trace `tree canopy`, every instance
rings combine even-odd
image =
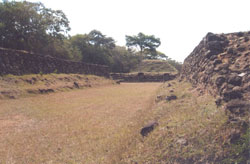
[[[100,32],[101,31],[96,30],[92,30],[88,35],[88,43],[91,45],[93,45],[97,47],[109,48],[111,49],[115,47],[115,42],[113,38],[109,37],[107,37]]]
[[[2,47],[25,50],[42,53],[47,52],[52,49],[46,45],[59,45],[63,43],[55,43],[63,40],[70,29],[68,20],[65,14],[60,10],[54,10],[47,8],[41,3],[34,3],[25,1],[21,2],[11,1],[12,2],[6,1],[0,3],[0,44]]]
[[[99,64],[103,64],[108,65],[110,61],[110,57],[111,51],[115,46],[115,42],[112,37],[107,37],[101,33],[102,32],[95,30],[93,30],[87,34],[79,34],[71,37],[70,40],[71,45],[81,51],[82,61],[88,63]]]
[[[127,36],[126,34],[126,46],[131,47],[139,47],[141,55],[144,52],[154,54],[152,53],[156,53],[156,48],[158,48],[160,46],[161,42],[159,38],[157,38],[153,35],[146,35],[142,33],[138,33],[138,35],[134,36]]]
[[[113,72],[128,72],[144,58],[153,59],[164,59],[166,56],[162,53],[156,50],[161,44],[160,39],[155,37],[154,35],[147,35],[140,33],[135,36],[126,36],[126,44],[129,48],[117,46],[114,39],[103,34],[97,30],[93,30],[86,34],[80,34],[72,36],[68,34],[70,30],[69,21],[63,11],[59,10],[54,10],[47,8],[41,3],[36,3],[25,1],[18,1],[20,2],[4,0],[3,2],[0,2],[0,47],[27,51],[45,55],[49,55],[54,57],[95,64],[100,64],[109,66]],[[140,53],[130,48],[131,47],[139,47]]]
[[[114,72],[128,72],[137,64],[141,61],[141,58],[133,52],[132,51],[128,51],[125,47],[116,46],[115,43],[114,39],[112,37],[108,37],[97,30],[93,30],[87,34],[79,34],[71,37],[69,40],[72,46],[76,49],[80,50],[81,55],[82,59],[83,62],[97,64],[102,64],[110,66],[111,70]]]

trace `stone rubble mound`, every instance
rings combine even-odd
[[[186,79],[193,84],[193,86],[197,87],[202,90],[208,92],[217,98],[216,103],[218,105],[225,103],[226,109],[236,116],[245,115],[249,112],[250,106],[250,31],[248,32],[243,32],[224,34],[218,34],[208,33],[202,40],[199,44],[193,51],[185,60],[182,68],[181,75],[181,80]]]

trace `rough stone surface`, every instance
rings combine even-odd
[[[123,82],[163,82],[167,81],[172,80],[177,76],[176,74],[166,73],[156,73],[158,74],[146,73],[141,72],[139,73],[113,73],[109,75],[113,78],[111,79],[117,80]]]
[[[239,105],[250,101],[250,32],[240,32],[236,33],[222,34],[217,34],[209,33],[205,36],[199,44],[193,51],[185,60],[182,68],[181,75],[181,80],[185,79],[190,82],[196,87],[211,94],[215,97],[219,97],[218,98],[215,103],[219,106],[223,100],[227,104],[230,104],[225,106],[227,110],[234,114],[240,114],[245,112],[242,110],[249,111],[246,106]],[[233,100],[234,101],[242,102],[237,105],[231,105]]]
[[[231,101],[227,103],[226,107],[230,112],[238,115],[243,114],[247,111],[250,110],[250,102],[248,102],[240,100],[231,100]]]
[[[69,73],[90,74],[108,77],[110,72],[109,73],[109,68],[106,66],[100,65],[90,64],[59,59],[48,56],[50,55],[45,56],[37,54],[29,53],[25,51],[13,50],[8,49],[0,48],[0,76],[10,74],[17,75],[32,74],[36,74],[61,73]]]

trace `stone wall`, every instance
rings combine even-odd
[[[46,56],[35,54],[29,53],[25,51],[13,50],[8,49],[0,48],[0,76],[8,74],[18,75],[29,74],[36,74],[41,73],[45,74],[52,73],[68,73],[87,74],[91,74],[100,76],[104,76],[108,77],[110,72],[108,67],[106,66],[77,62],[66,60],[59,59],[52,57],[48,55]]]
[[[142,72],[138,73],[114,73],[109,75],[115,80],[118,80],[122,82],[163,82],[167,81],[172,80],[177,76],[177,74],[165,73],[145,73]]]
[[[216,103],[219,105],[221,102],[225,102],[227,109],[233,113],[238,115],[243,114],[250,109],[249,100],[250,102],[250,32],[240,32],[238,33],[222,34],[218,34],[208,33],[203,39],[200,43],[193,51],[185,60],[182,68],[181,75],[181,79],[186,79],[191,82],[194,86],[199,88],[202,91],[207,91],[216,97],[217,97]]]

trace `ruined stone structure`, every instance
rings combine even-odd
[[[241,32],[237,33],[223,34],[218,34],[208,33],[203,39],[200,43],[193,51],[185,60],[182,68],[181,77],[182,79],[186,79],[191,82],[194,86],[199,87],[203,91],[207,91],[216,97],[217,97],[216,103],[219,105],[224,102],[227,109],[232,113],[238,115],[246,115],[246,112],[249,112],[250,106],[250,32]]]
[[[177,76],[177,74],[167,73],[145,73],[142,72],[138,73],[114,73],[109,75],[115,80],[117,80],[123,82],[163,82],[167,81],[172,80]]]
[[[29,53],[25,51],[13,50],[8,49],[0,48],[0,75],[12,74],[14,75],[33,74],[44,73],[42,74],[55,73],[70,73],[87,74],[91,74],[100,76],[104,76],[108,77],[110,72],[108,67],[106,66],[93,64],[89,64],[85,63],[59,59],[49,56],[50,55],[45,56],[37,54]]]

